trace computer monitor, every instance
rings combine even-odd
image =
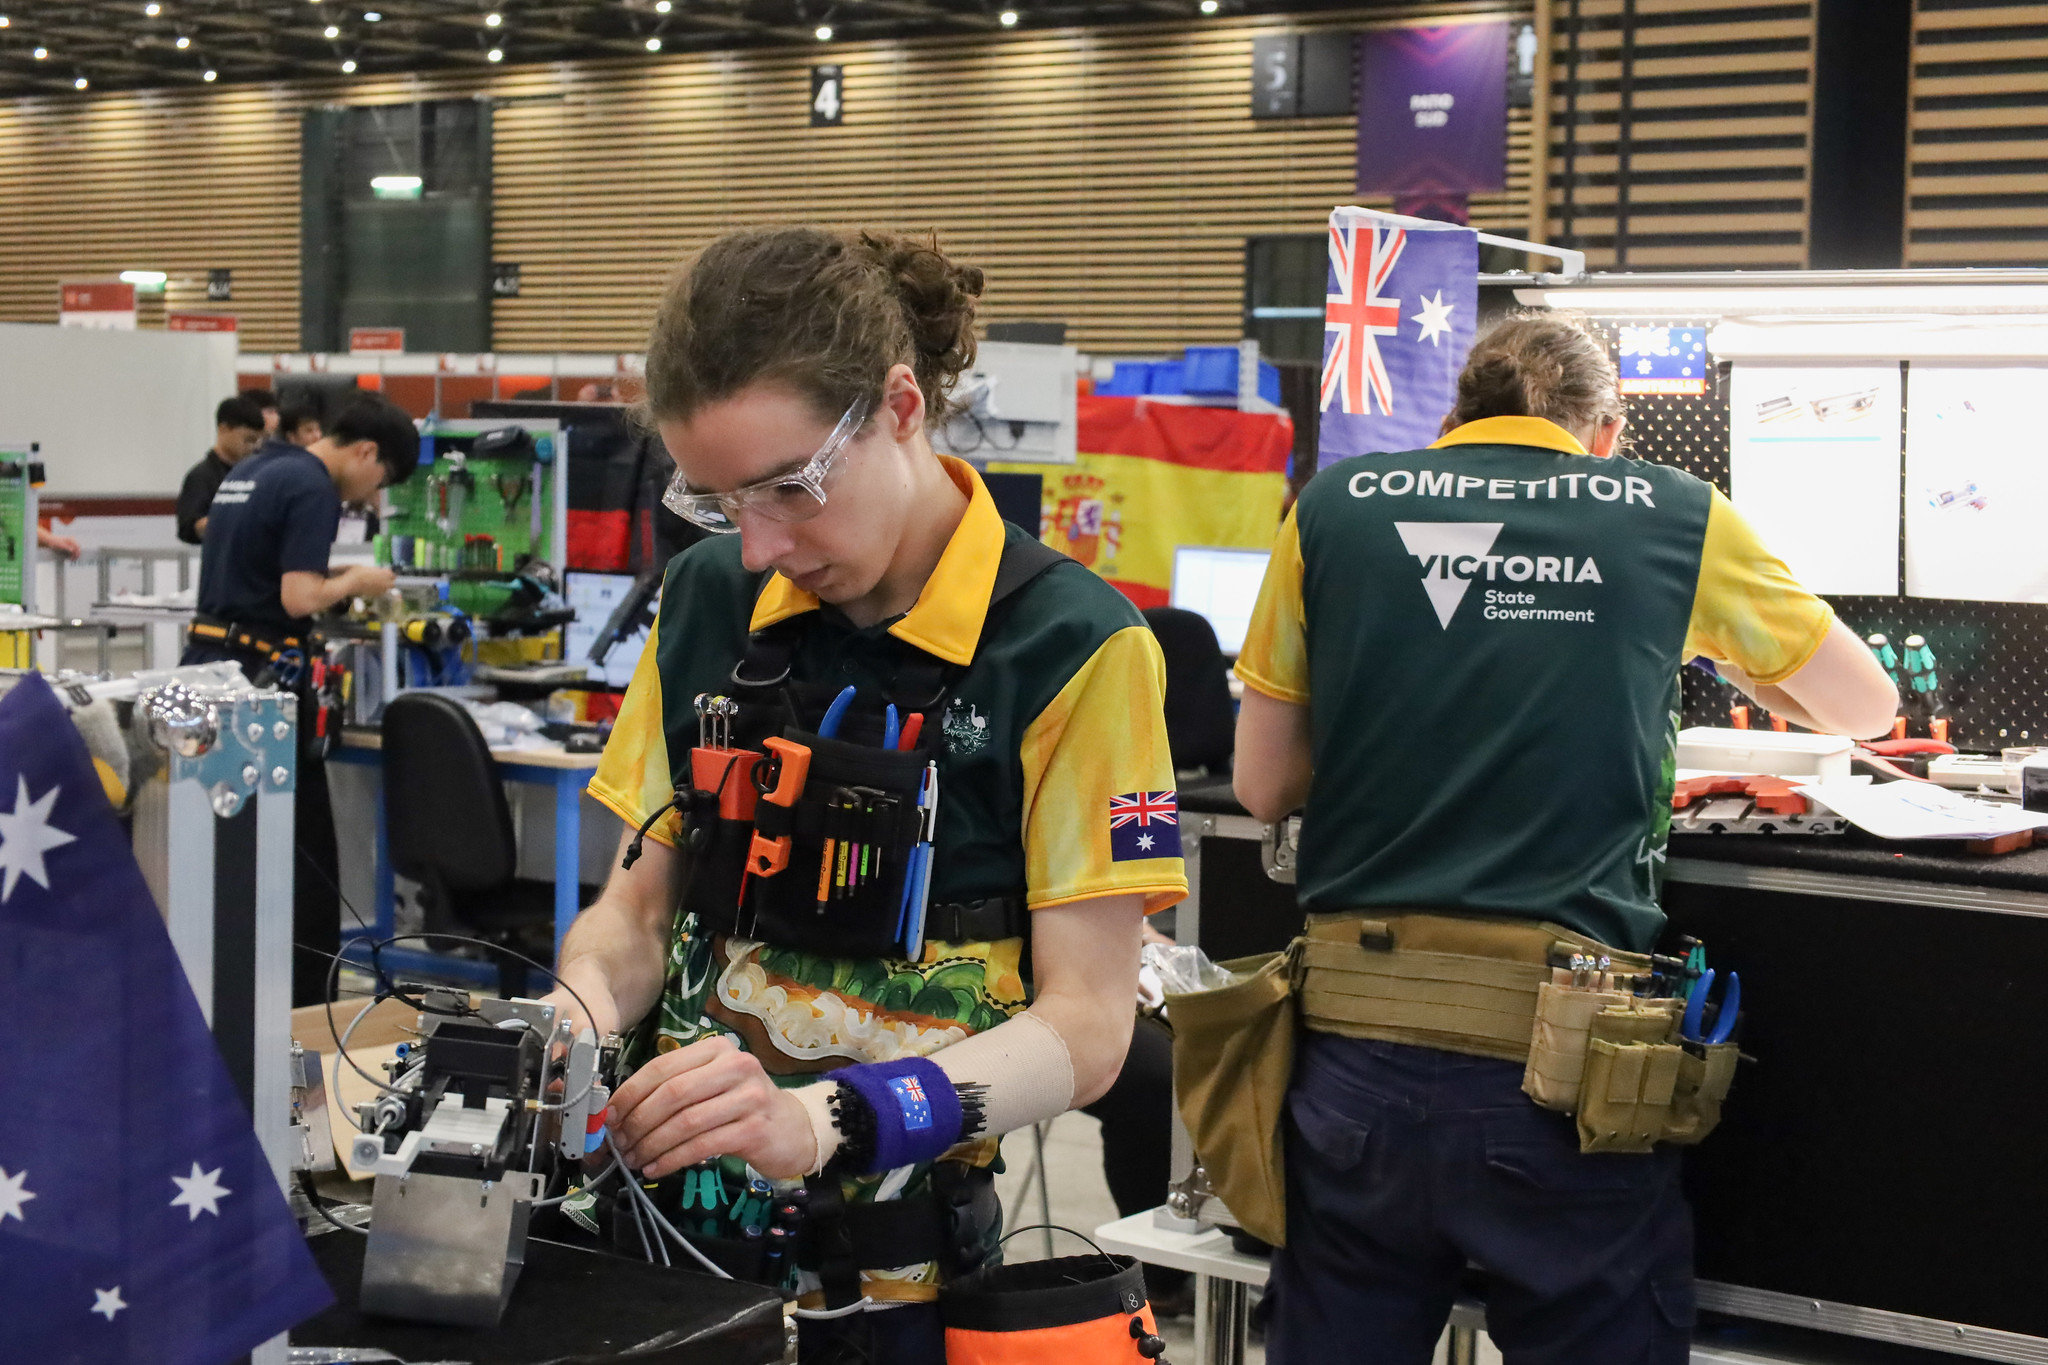
[[[1042,516],[1043,476],[1036,473],[1007,473],[983,472],[982,478],[1001,517],[1028,531],[1034,537],[1040,536]]]
[[[1170,602],[1174,607],[1194,611],[1209,620],[1217,635],[1223,653],[1234,656],[1241,651],[1269,558],[1269,551],[1195,546],[1179,546],[1175,553]]]
[[[574,571],[564,574],[564,594],[566,602],[576,613],[576,619],[564,628],[564,663],[585,663],[600,630],[637,582],[635,575]],[[589,681],[622,688],[629,683],[649,636],[649,628],[642,626],[611,649],[602,666],[590,665]]]

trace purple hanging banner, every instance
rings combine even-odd
[[[1442,419],[1455,406],[1457,378],[1475,339],[1478,265],[1477,234],[1470,228],[1400,219],[1352,206],[1333,210],[1328,227],[1329,262],[1324,360],[1321,378],[1318,468],[1347,457],[1370,452],[1402,452],[1426,447],[1440,436]]]
[[[1507,72],[1509,25],[1506,21],[1366,30],[1359,38],[1357,190],[1361,195],[1498,192],[1506,188]]]

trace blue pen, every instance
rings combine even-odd
[[[816,734],[821,738],[831,738],[835,737],[842,718],[850,706],[856,691],[854,686],[848,685],[839,692],[827,709]]]
[[[892,752],[897,749],[900,731],[898,709],[891,703],[885,707],[885,720],[883,744],[884,750]]]

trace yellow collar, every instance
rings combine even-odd
[[[1496,416],[1468,422],[1454,429],[1429,447],[1435,449],[1471,444],[1528,446],[1576,455],[1587,455],[1587,451],[1573,435],[1546,419],[1524,416]]]
[[[970,663],[977,648],[1006,535],[1004,524],[977,472],[966,462],[950,456],[938,456],[950,478],[971,500],[930,578],[910,610],[888,627],[890,634],[946,662],[961,665]],[[819,600],[778,573],[772,576],[756,603],[748,629],[757,631],[784,620],[819,608]]]

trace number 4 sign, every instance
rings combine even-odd
[[[810,127],[837,126],[843,124],[844,104],[844,79],[842,66],[833,64],[811,66]]]

